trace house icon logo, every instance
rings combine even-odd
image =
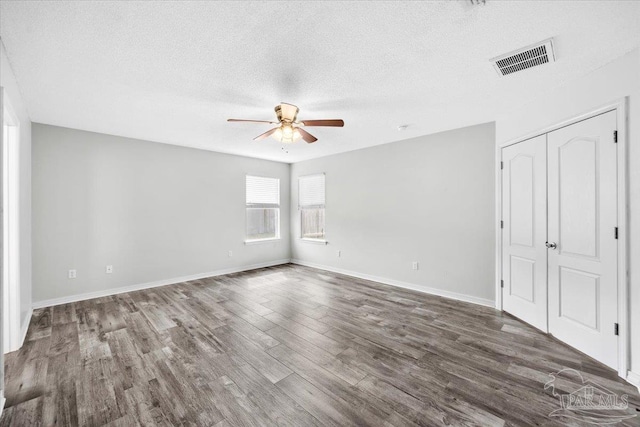
[[[554,373],[549,374],[550,380],[545,384],[544,389],[560,400],[560,407],[549,414],[550,417],[564,417],[580,421],[586,424],[601,425],[610,425],[638,416],[628,409],[628,395],[619,395],[600,385],[590,380],[584,380],[581,373],[573,369],[566,368]],[[570,391],[564,394],[559,391]]]

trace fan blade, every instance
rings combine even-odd
[[[308,143],[312,143],[316,141],[318,139],[303,129],[301,128],[297,128],[297,129],[300,133],[303,139]]]
[[[324,120],[305,120],[300,122],[305,126],[322,126],[339,127],[343,127],[344,125],[344,121],[340,119],[328,119]]]
[[[239,119],[227,119],[228,122],[248,122],[261,123],[278,124],[278,122],[269,121],[257,120]]]
[[[279,129],[280,128],[276,127],[258,136],[253,139],[255,141],[261,140],[266,138],[273,134],[277,129]]]

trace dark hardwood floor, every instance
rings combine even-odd
[[[584,424],[569,417],[549,417],[551,412],[560,408],[560,401],[546,385],[550,373],[572,367],[587,379],[617,394],[628,394],[629,409],[615,414],[636,415],[640,400],[637,390],[617,377],[616,372],[509,316],[492,309],[405,290],[301,266],[284,265],[36,310],[23,348],[5,357],[7,401],[0,426],[63,425],[77,426],[194,425],[221,426],[389,426],[474,425],[479,426],[530,425],[547,426]],[[557,378],[554,391],[561,394],[572,392],[583,385],[574,378]],[[640,425],[640,416],[615,424],[621,426]]]

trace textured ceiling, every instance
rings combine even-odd
[[[288,162],[293,162],[493,120],[497,115],[533,98],[542,90],[586,74],[640,45],[640,1],[487,1],[485,6],[474,6],[463,0],[439,2],[79,2],[0,2],[0,34],[32,120],[37,122]],[[301,142],[285,146],[272,139],[254,143],[251,138],[269,129],[268,125],[226,123],[226,118],[274,119],[273,107],[282,100],[300,106],[299,118],[344,118],[345,128],[307,128],[320,140],[312,145]],[[500,78],[488,59],[550,37],[555,37],[558,62]],[[396,127],[407,124],[408,128],[400,133]]]

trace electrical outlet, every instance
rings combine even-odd
[[[75,279],[77,277],[77,273],[75,269],[73,269],[68,271],[68,278],[71,279]]]
[[[111,265],[107,265],[106,268],[106,274],[110,274],[113,273],[113,266]]]
[[[412,264],[412,269],[414,270],[418,270],[419,268],[419,263],[416,261],[415,260]]]
[[[232,257],[233,255],[233,253],[230,249],[228,252],[228,257]]]
[[[339,249],[336,253],[337,257],[341,257],[341,252]]]

